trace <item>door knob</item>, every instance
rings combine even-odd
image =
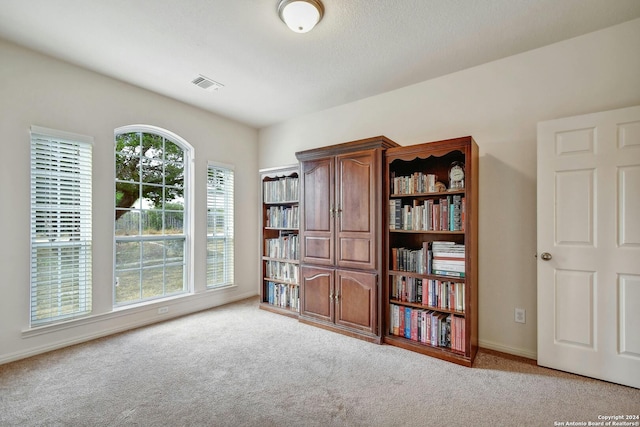
[[[551,254],[547,252],[543,252],[541,255],[541,259],[545,261],[548,261],[552,259],[552,255]]]

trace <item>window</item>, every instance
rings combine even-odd
[[[115,165],[116,171],[115,194],[115,273],[114,302],[117,307],[189,292],[188,273],[189,258],[187,241],[188,231],[188,171],[192,149],[186,142],[176,135],[158,128],[140,125],[117,129],[115,136]]]
[[[92,138],[44,128],[31,126],[31,246],[30,319],[32,327],[89,314],[92,309],[92,211]]]
[[[208,167],[207,194],[207,288],[214,288],[232,285],[234,278],[234,176],[233,168],[227,165],[222,165],[211,162]]]

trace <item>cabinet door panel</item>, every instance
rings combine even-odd
[[[302,247],[302,261],[315,264],[332,265],[334,261],[334,219],[331,214],[330,210],[334,205],[334,161],[332,157],[315,161],[302,162],[303,198],[304,205],[302,223],[304,241]]]
[[[301,267],[301,315],[304,315],[329,322],[333,322],[334,309],[333,305],[334,273],[333,269],[306,267]]]
[[[377,185],[379,181],[377,176],[379,168],[376,162],[376,151],[368,151],[338,156],[337,161],[338,174],[337,179],[338,205],[339,212],[338,216],[337,245],[337,264],[342,267],[366,269],[376,269],[375,251],[376,205],[379,196]]]
[[[336,270],[336,324],[376,334],[376,319],[377,285],[376,274],[341,270]]]

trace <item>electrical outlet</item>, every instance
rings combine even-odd
[[[167,306],[158,308],[158,314],[164,314],[168,313],[169,309],[169,307],[165,307]]]
[[[520,323],[526,323],[526,314],[525,309],[521,308],[515,308],[515,322]]]

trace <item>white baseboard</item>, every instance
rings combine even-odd
[[[520,348],[516,348],[493,342],[479,339],[478,342],[479,347],[501,352],[530,359],[537,360],[537,352]]]

